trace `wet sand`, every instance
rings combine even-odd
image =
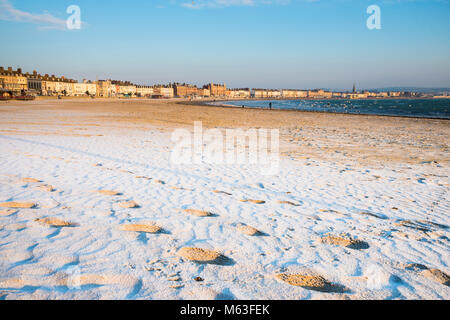
[[[445,165],[449,164],[449,152],[450,120],[364,115],[354,115],[291,111],[232,108],[211,106],[184,104],[187,100],[177,99],[166,100],[130,99],[81,99],[72,98],[64,100],[40,100],[29,102],[0,102],[0,113],[10,113],[11,117],[5,122],[4,117],[0,127],[0,133],[21,133],[14,129],[14,124],[21,124],[21,115],[33,113],[39,121],[28,123],[33,126],[34,133],[49,134],[84,134],[73,129],[85,126],[128,126],[134,129],[152,125],[162,130],[171,130],[182,127],[192,127],[195,121],[201,121],[204,128],[279,128],[282,140],[281,149],[282,154],[293,158],[318,159],[333,161],[356,161],[366,165],[379,164],[386,162],[396,162],[410,164],[421,164],[427,162],[436,162]],[[67,127],[67,132],[51,131],[54,125]]]

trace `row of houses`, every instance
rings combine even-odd
[[[83,81],[81,84],[74,80],[47,74],[41,75],[35,71],[32,73],[23,73],[21,69],[13,70],[10,66],[7,70],[0,66],[0,89],[3,93],[18,94],[22,93],[45,95],[45,96],[56,95],[79,96],[88,94],[91,95],[97,95],[97,84],[89,81]]]
[[[47,74],[43,75],[39,74],[35,71],[32,73],[23,73],[21,67],[14,71],[10,66],[7,70],[0,66],[0,89],[3,93],[16,94],[23,93],[46,96],[55,96],[59,95],[68,96],[78,96],[121,97],[128,96],[161,98],[184,97],[190,97],[194,96],[203,97],[227,97],[227,90],[225,84],[215,84],[211,83],[200,88],[190,85],[176,83],[167,85],[158,85],[150,86],[134,84],[128,81],[112,80],[104,80],[92,81],[84,80],[80,82],[70,79]],[[236,91],[236,97],[240,96],[240,91]]]
[[[201,87],[188,84],[172,83],[168,85],[156,85],[152,86],[136,85],[128,81],[110,80],[104,80],[92,81],[84,80],[80,82],[74,80],[47,74],[41,75],[34,71],[30,73],[23,73],[21,67],[14,71],[10,66],[7,70],[0,66],[0,94],[11,94],[24,93],[36,95],[49,96],[61,95],[70,96],[126,97],[148,97],[157,98],[188,97],[242,99],[300,99],[304,98],[315,99],[328,99],[337,98],[354,99],[377,98],[407,96],[399,92],[371,92],[367,91],[357,92],[354,85],[352,92],[334,92],[321,89],[311,90],[285,89],[281,90],[267,89],[252,89],[248,88],[228,89],[226,84],[218,84],[210,83]]]
[[[400,92],[371,92],[367,91],[359,92],[354,91],[352,92],[338,92],[328,91],[321,89],[311,90],[307,90],[285,89],[281,90],[265,89],[254,89],[251,94],[251,97],[263,99],[303,99],[307,98],[312,99],[331,99],[335,98],[354,99],[379,98],[388,97],[399,97],[404,95]]]
[[[196,85],[173,83],[174,93],[175,97],[211,97],[234,98],[243,98],[243,99],[251,97],[251,89],[247,88],[230,89],[226,87],[226,84],[218,84],[210,83],[201,87],[194,86]]]
[[[46,96],[55,96],[59,95],[68,96],[83,96],[114,97],[129,96],[156,97],[169,98],[174,97],[174,90],[172,86],[168,85],[144,86],[132,84],[131,82],[108,80],[91,81],[85,80],[79,82],[75,80],[48,74],[43,75],[39,74],[35,71],[32,73],[23,73],[21,68],[14,70],[10,67],[7,69],[0,67],[0,94],[30,94]]]

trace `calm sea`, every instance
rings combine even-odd
[[[450,99],[368,99],[366,100],[263,100],[229,101],[221,103],[218,102],[214,104],[224,104],[239,107],[245,106],[247,108],[269,108],[269,103],[272,103],[272,109],[313,111],[339,113],[382,115],[416,117],[439,118],[450,119]]]

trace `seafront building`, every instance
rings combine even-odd
[[[102,97],[110,98],[112,97],[116,97],[118,94],[118,90],[117,85],[113,84],[111,80],[99,80],[96,82],[97,88],[97,96]]]
[[[2,67],[0,67],[0,91],[2,91],[2,95],[6,94],[11,95],[18,95],[24,92],[29,94],[49,96],[54,95],[65,95],[69,96],[73,95],[75,80],[67,79],[64,77],[57,77],[54,75],[40,75],[35,71],[31,74],[27,73],[23,73],[21,68],[19,68],[15,71],[10,67],[6,70]]]
[[[343,97],[349,99],[363,99],[367,98],[367,94],[359,93],[347,93],[349,94],[344,94]]]
[[[138,85],[136,87],[136,96],[141,97],[146,97],[150,98],[152,97],[154,93],[154,89],[152,86]]]
[[[265,99],[269,98],[274,99],[278,99],[282,97],[282,93],[281,90],[267,89],[253,89],[252,96],[253,97],[259,99]]]
[[[129,81],[112,80],[111,83],[116,86],[116,92],[119,97],[122,96],[127,96],[129,97],[136,96],[137,91],[137,87]]]
[[[211,93],[209,89],[208,90],[207,86],[202,87],[204,88],[199,88],[199,94],[200,92],[199,96],[206,98],[211,97]]]
[[[227,98],[230,98],[235,99],[233,98],[242,99],[247,99],[251,98],[251,90],[248,88],[238,88],[234,89],[228,89],[226,93]]]
[[[332,92],[323,90],[324,89],[317,89],[313,90],[308,90],[307,92],[307,96],[308,98],[319,99],[328,99],[332,98],[333,94]]]
[[[34,71],[32,75],[27,76],[27,80],[28,92],[36,95],[40,95],[42,92],[42,78],[37,75],[36,71]]]
[[[251,95],[253,98],[260,99],[268,98],[267,90],[263,89],[253,89]]]
[[[136,85],[129,81],[113,80],[102,80],[94,81],[84,80],[80,82],[70,79],[47,74],[43,75],[39,74],[35,71],[31,73],[23,73],[21,68],[16,69],[0,67],[0,96],[14,96],[26,94],[45,96],[93,96],[109,98],[116,97],[174,98],[208,98],[241,99],[320,99],[356,99],[379,98],[417,98],[421,97],[428,98],[448,97],[448,94],[429,94],[414,92],[401,92],[397,91],[379,92],[375,90],[358,92],[355,84],[350,92],[334,92],[322,89],[307,90],[293,89],[254,89],[246,88],[228,89],[226,84],[216,84],[212,82],[201,87],[195,85],[175,83],[167,85]]]
[[[19,68],[15,71],[10,67],[6,70],[2,67],[0,67],[0,88],[2,93],[9,94],[8,92],[15,94],[21,93],[23,91],[28,91],[28,85],[27,78],[22,74],[22,70]]]
[[[203,96],[203,89],[199,89],[197,86],[183,83],[184,84],[175,83],[174,85],[173,83],[174,95],[175,97],[184,98],[188,97],[192,97]]]
[[[209,90],[211,98],[212,97],[226,97],[227,89],[226,84],[214,84],[212,81],[211,83],[205,86],[205,88]]]
[[[97,96],[97,84],[87,80],[83,80],[83,82],[81,83],[74,83],[73,86],[74,89],[73,94],[75,96]]]
[[[47,91],[46,90],[47,95],[58,95],[73,96],[74,94],[74,87],[75,81],[70,79],[65,79],[65,77],[57,78],[55,77],[47,81],[44,81],[44,87],[47,86]],[[52,92],[51,93],[49,89],[48,88],[51,88]]]
[[[24,75],[27,79],[28,89],[28,93],[46,96],[59,95],[70,96],[74,96],[74,86],[75,80],[65,78],[64,76],[60,77],[57,77],[54,75],[49,76],[48,74],[44,75],[40,75],[35,71],[31,74],[27,73]]]
[[[173,98],[174,96],[174,89],[172,86],[158,85],[153,87],[155,88],[154,89],[153,98]]]
[[[182,84],[176,83],[173,85],[174,89],[174,95],[177,97],[200,97],[204,98],[211,97],[220,97],[224,98],[230,96],[230,90],[226,88],[225,84],[221,85],[217,85],[212,83],[205,85],[201,88],[194,85],[186,84]]]
[[[268,90],[268,96],[269,98],[278,99],[282,97],[282,93],[281,90]]]
[[[307,98],[307,91],[305,90],[286,89],[283,89],[282,92],[282,97],[286,99]]]
[[[119,90],[118,92],[120,96],[135,96],[137,92],[137,89],[135,85],[130,84],[128,85],[121,85],[119,86]]]
[[[199,88],[195,85],[174,83],[173,85],[174,91],[174,95],[181,98],[192,97],[201,97],[205,98],[210,97],[220,98],[218,97],[227,98],[249,98],[251,97],[249,88],[227,89],[225,84],[214,84],[212,83],[205,85],[201,88]]]

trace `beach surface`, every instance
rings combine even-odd
[[[182,100],[146,100],[62,99],[25,102],[13,101],[0,103],[0,299],[362,299],[450,299],[450,253],[449,148],[450,122],[446,120],[213,107],[181,104]],[[263,128],[280,130],[280,172],[275,175],[262,175],[258,167],[250,164],[214,165],[204,163],[177,165],[170,160],[174,144],[170,137],[176,128],[193,131],[194,121],[201,121],[204,129]]]

